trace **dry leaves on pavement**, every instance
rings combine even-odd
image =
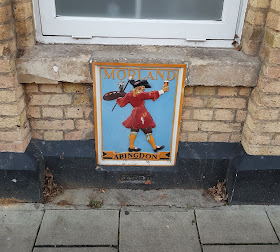
[[[225,182],[220,182],[216,185],[218,186],[215,186],[208,188],[207,193],[208,194],[214,198],[217,202],[226,202],[228,198],[228,196],[226,190]]]

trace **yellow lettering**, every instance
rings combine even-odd
[[[135,70],[128,70],[128,75],[132,77],[134,79],[135,79],[134,74],[135,76]],[[133,74],[130,73],[133,72]]]
[[[147,79],[151,78],[151,80],[154,80],[154,78],[150,70],[147,77]]]
[[[116,160],[123,160],[132,159],[149,160],[158,160],[160,159],[160,155],[159,154],[141,153],[136,153],[124,152],[126,153],[121,153],[113,154],[113,159]]]
[[[114,74],[114,69],[112,69],[110,76],[107,70],[107,69],[104,69],[105,77],[106,80],[106,75],[108,79],[110,79],[112,75],[112,79],[115,79]]]
[[[176,75],[175,71],[171,70],[168,70],[167,79],[168,81],[169,79],[169,81],[174,79]],[[170,79],[169,75],[170,77],[170,72],[172,72],[173,73],[173,77]]]
[[[126,78],[126,72],[123,70],[119,70],[118,69],[117,74],[118,79],[122,80]],[[120,71],[121,72],[123,73],[123,77],[121,79],[120,75]]]
[[[162,74],[158,69],[156,72],[156,81],[158,78],[158,73],[163,81],[164,78],[164,71],[162,71]]]

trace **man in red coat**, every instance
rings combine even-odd
[[[146,135],[146,139],[152,146],[154,151],[156,152],[163,149],[165,147],[164,145],[158,146],[155,143],[155,141],[152,135],[152,128],[157,127],[152,117],[145,107],[145,100],[150,99],[154,101],[159,98],[159,96],[169,91],[168,83],[164,83],[162,90],[158,91],[144,92],[146,88],[152,88],[146,80],[140,80],[136,81],[129,81],[134,87],[133,91],[129,92],[123,97],[117,99],[117,103],[120,107],[124,107],[129,103],[134,107],[131,114],[123,123],[124,126],[131,129],[131,132],[129,136],[130,144],[128,151],[131,152],[137,152],[142,149],[134,147],[134,142],[138,133],[140,128]]]

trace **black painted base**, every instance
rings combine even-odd
[[[3,175],[0,179],[0,197],[14,197],[26,201],[41,202],[44,173],[44,168],[48,167],[53,174],[56,183],[66,188],[94,187],[111,188],[150,189],[173,188],[208,188],[215,185],[220,181],[227,180],[227,187],[229,194],[229,203],[234,204],[246,203],[263,204],[280,204],[280,198],[279,192],[280,186],[280,157],[270,157],[250,156],[245,153],[242,146],[236,143],[179,143],[179,147],[176,165],[171,167],[101,166],[96,165],[94,146],[94,140],[82,141],[48,141],[32,140],[24,154],[8,153],[0,153],[0,171]],[[148,180],[152,182],[148,185],[144,183]]]
[[[232,161],[230,165],[227,177],[227,189],[229,193],[229,204],[280,204],[280,156],[251,156],[245,153],[241,146],[236,152],[235,158]]]
[[[25,202],[40,202],[42,199],[42,190],[44,183],[44,173],[45,167],[42,154],[36,147],[33,143],[30,143],[25,153],[0,153],[0,198],[12,198],[19,199]]]
[[[45,160],[46,166],[50,168],[58,184],[68,188],[73,188],[91,186],[110,188],[152,189],[169,188],[206,188],[216,185],[218,181],[225,180],[231,158],[239,144],[228,144],[224,143],[216,144],[184,143],[180,143],[176,165],[167,167],[137,166],[96,166],[94,147],[94,141],[68,141],[66,142],[37,142],[38,147],[42,150]],[[144,184],[149,179],[152,183],[148,185]]]

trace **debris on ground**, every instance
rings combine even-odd
[[[214,186],[207,189],[206,193],[212,197],[218,202],[221,202],[226,203],[228,198],[228,196],[226,190],[225,182],[220,182],[216,185],[218,186]]]
[[[128,205],[125,203],[127,202],[121,201],[120,205],[124,207],[124,206]]]
[[[95,209],[100,208],[101,208],[103,204],[103,200],[91,199],[88,206],[91,208]]]
[[[54,183],[53,175],[49,169],[50,168],[46,168],[45,173],[45,183],[43,189],[43,203],[51,202],[53,199],[64,191],[62,186],[58,186],[58,185]]]
[[[169,198],[167,196],[167,194],[162,194],[164,195],[160,195],[160,198],[161,200]]]
[[[55,204],[59,205],[57,206],[66,206],[73,205],[73,203],[67,200],[61,200]]]
[[[101,193],[105,193],[107,191],[103,188],[101,188],[100,191]]]
[[[144,184],[147,185],[151,185],[152,184],[151,180],[147,179],[149,180],[146,180]]]
[[[14,198],[0,198],[0,205],[10,205],[18,203],[22,203],[25,201]]]

